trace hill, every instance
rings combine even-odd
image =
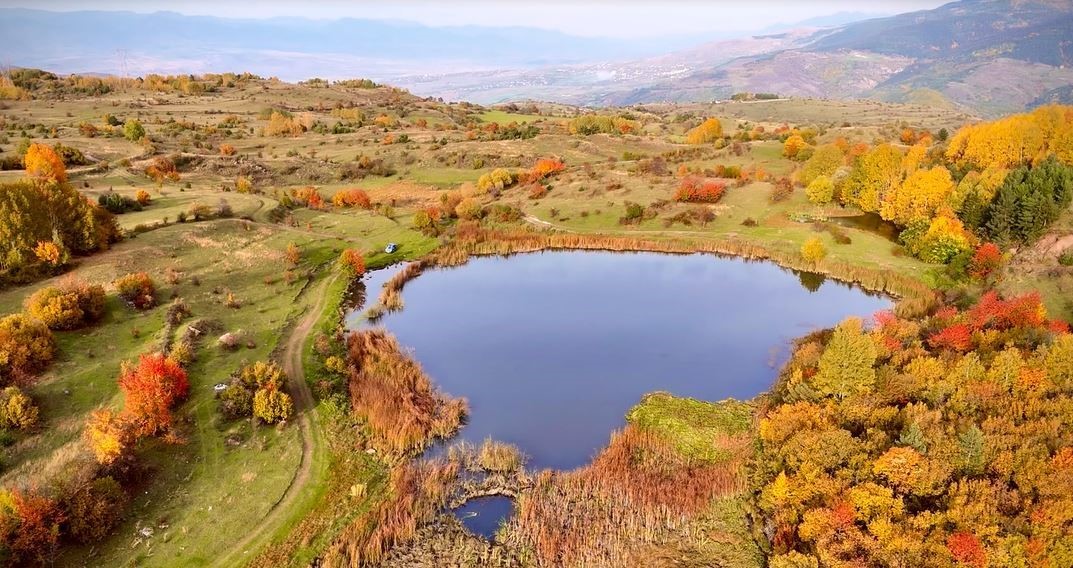
[[[499,80],[488,80],[487,75],[459,74],[403,78],[399,83],[419,93],[452,96],[488,103],[514,98],[543,98],[593,106],[661,102],[688,102],[727,98],[737,92],[775,92],[786,95],[844,99],[867,98],[891,102],[924,102],[992,116],[1068,99],[1068,87],[1073,83],[1073,70],[1069,70],[1073,4],[1052,1],[964,0],[933,9],[849,23],[832,29],[803,28],[780,34],[711,42],[665,55],[626,62],[563,66],[517,72]]]

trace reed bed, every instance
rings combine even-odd
[[[700,528],[694,521],[705,512],[717,497],[743,492],[748,484],[742,469],[745,451],[728,460],[717,463],[692,463],[675,450],[672,442],[657,434],[628,426],[613,436],[610,444],[590,465],[572,472],[558,474],[546,471],[540,475],[535,488],[519,499],[515,514],[502,532],[504,543],[517,549],[531,551],[537,565],[543,567],[581,566],[588,567],[627,567],[640,548],[700,537]]]
[[[658,252],[676,254],[703,253],[743,258],[747,260],[770,261],[791,269],[820,273],[845,282],[855,283],[868,290],[886,293],[899,298],[895,311],[902,317],[912,317],[925,314],[937,305],[938,297],[930,287],[914,278],[888,270],[871,269],[846,262],[827,259],[817,262],[806,261],[798,252],[773,251],[762,246],[736,239],[650,239],[634,237],[593,234],[575,234],[525,228],[488,228],[467,224],[459,227],[453,239],[430,256],[429,261],[439,266],[453,266],[465,263],[470,256],[501,255],[548,250],[592,250],[618,252]],[[401,279],[400,284],[404,285],[408,279]]]
[[[418,363],[404,353],[394,336],[381,329],[353,332],[346,340],[350,365],[349,387],[352,411],[366,423],[369,445],[388,458],[401,458],[415,454],[426,447],[436,438],[448,438],[459,428],[467,413],[467,402],[460,398],[451,398],[437,390]]]
[[[320,565],[326,567],[362,567],[379,565],[393,548],[414,538],[419,528],[433,520],[445,506],[450,488],[458,476],[458,466],[449,462],[421,460],[399,466],[392,470],[388,497],[365,516],[350,524],[325,552]]]

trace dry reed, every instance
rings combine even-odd
[[[504,542],[511,546],[532,551],[538,566],[575,566],[598,567],[626,566],[638,546],[664,543],[694,536],[693,520],[705,512],[716,497],[739,493],[747,488],[742,466],[745,451],[728,461],[705,464],[691,463],[674,449],[673,444],[658,435],[629,426],[613,436],[610,444],[589,466],[563,474],[545,472],[540,475],[536,488],[519,499],[515,515],[506,525]]]
[[[449,488],[458,475],[458,465],[439,461],[417,461],[396,467],[391,473],[390,490],[387,498],[367,514],[349,525],[325,552],[320,565],[327,567],[356,567],[373,566],[379,564],[391,549],[414,538],[419,527],[431,521],[445,506]]]
[[[399,458],[411,455],[423,449],[436,438],[446,438],[453,434],[461,424],[467,412],[466,400],[448,397],[436,389],[419,364],[405,354],[393,336],[383,330],[375,329],[352,333],[347,339],[348,355],[352,367],[349,383],[352,409],[368,426],[368,437],[370,445],[386,457]]]

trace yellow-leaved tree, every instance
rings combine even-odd
[[[880,213],[883,218],[905,227],[914,221],[932,219],[940,207],[944,206],[955,188],[951,175],[945,167],[937,166],[926,170],[917,170],[910,174],[903,183],[892,191],[887,192],[881,203]]]
[[[723,132],[720,120],[716,118],[709,118],[701,124],[688,132],[686,138],[687,143],[692,144],[701,144],[712,143],[722,138]]]
[[[902,177],[902,153],[890,144],[881,144],[860,155],[849,177],[843,185],[841,198],[844,203],[856,205],[865,212],[877,212],[886,195],[900,185]]]

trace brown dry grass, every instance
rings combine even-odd
[[[392,471],[389,496],[367,515],[350,524],[325,552],[321,565],[327,567],[357,567],[377,565],[394,546],[412,539],[420,526],[431,521],[445,506],[449,487],[459,474],[457,464],[435,461],[418,461],[398,467]]]
[[[695,536],[692,521],[704,513],[716,497],[740,493],[747,485],[742,465],[746,451],[731,460],[717,463],[691,463],[674,449],[673,443],[654,433],[628,426],[613,436],[610,445],[587,467],[559,475],[546,470],[539,477],[536,488],[519,500],[515,515],[508,523],[503,533],[508,545],[531,551],[538,566],[547,567],[573,566],[604,567],[626,566],[639,548]]]
[[[465,399],[450,398],[437,390],[419,364],[405,354],[393,336],[381,329],[353,332],[347,339],[348,354],[351,365],[351,373],[349,383],[352,409],[368,426],[368,437],[370,445],[383,455],[392,458],[405,457],[423,449],[435,438],[446,438],[458,429],[467,412]]]

